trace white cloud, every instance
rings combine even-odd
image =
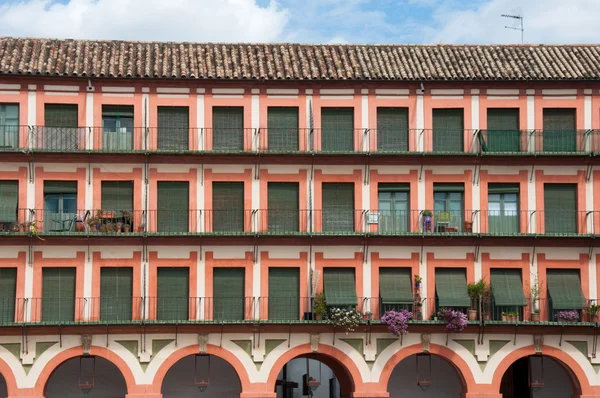
[[[65,5],[52,0],[26,0],[18,3],[6,3],[0,6],[0,35],[28,37],[45,37],[68,38],[179,41],[203,42],[210,41],[230,42],[234,41],[255,42],[275,41],[280,37],[288,21],[289,15],[287,10],[281,9],[275,1],[270,1],[266,7],[259,6],[255,0],[69,0]]]

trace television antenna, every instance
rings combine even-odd
[[[524,18],[522,15],[518,14],[514,15],[510,14],[502,14],[501,17],[514,19],[519,21],[520,23],[520,27],[516,27],[506,26],[505,24],[505,28],[508,29],[517,30],[521,32],[521,44],[525,43],[524,42],[524,28],[523,24]]]

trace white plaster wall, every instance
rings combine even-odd
[[[388,384],[388,390],[391,398],[411,397],[417,398],[421,397],[426,398],[455,398],[460,396],[461,392],[461,386],[460,381],[455,371],[450,364],[443,359],[435,356],[431,358],[431,387],[424,392],[417,384],[417,379],[416,356],[413,355],[405,359],[398,364],[393,371]],[[428,372],[428,362],[424,359],[419,365],[419,372],[423,371]]]

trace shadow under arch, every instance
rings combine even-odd
[[[294,347],[287,351],[277,359],[270,371],[267,383],[267,391],[274,391],[277,378],[284,365],[293,359],[300,358],[307,358],[320,361],[331,369],[334,373],[339,382],[341,396],[351,396],[352,392],[363,390],[363,384],[362,377],[358,368],[352,359],[340,350],[331,346],[319,344],[317,352],[313,352],[312,348],[310,344],[306,344]]]
[[[0,359],[0,375],[3,377],[6,384],[8,396],[16,396],[18,388],[17,386],[16,379],[10,367],[4,360]]]

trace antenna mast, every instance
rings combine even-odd
[[[506,14],[502,14],[501,17],[514,19],[519,20],[520,24],[520,28],[516,27],[505,26],[505,28],[515,30],[517,30],[521,32],[521,44],[525,43],[524,42],[524,27],[523,22],[524,24],[524,18],[523,16],[519,14],[515,15]]]

